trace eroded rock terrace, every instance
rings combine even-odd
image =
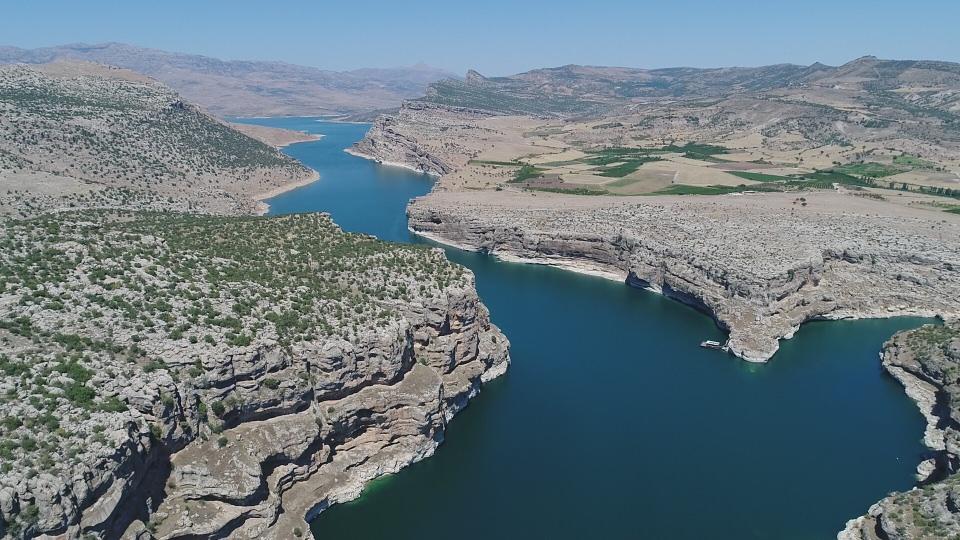
[[[960,224],[955,217],[929,211],[906,211],[878,201],[830,192],[742,195],[718,197],[646,198],[641,202],[601,197],[576,198],[516,193],[434,193],[411,204],[409,211],[412,229],[444,241],[499,255],[571,267],[594,266],[628,278],[633,284],[648,286],[708,311],[730,334],[731,351],[749,360],[765,361],[777,351],[777,339],[790,336],[802,322],[814,318],[871,317],[913,314],[951,318],[960,315]]]
[[[123,533],[178,539],[199,533],[287,539],[309,513],[357,495],[364,482],[432,454],[442,437],[446,423],[479,389],[480,384],[506,370],[508,344],[475,294],[472,273],[447,261],[441,250],[384,243],[370,236],[342,233],[326,215],[226,218],[117,212],[71,212],[24,221],[0,221],[0,450],[0,530],[13,537],[31,537],[40,533],[113,538]]]

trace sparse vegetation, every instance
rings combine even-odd
[[[516,183],[521,183],[528,180],[539,177],[543,174],[544,170],[528,164],[523,164],[520,168],[514,175],[511,182]]]
[[[932,162],[920,158],[920,157],[904,153],[893,157],[893,164],[895,165],[907,167],[915,169],[933,169],[937,166]]]
[[[45,473],[67,478],[82,477],[90,467],[104,467],[127,438],[148,437],[156,443],[193,436],[196,425],[206,437],[226,431],[244,411],[249,399],[230,389],[225,399],[194,400],[188,390],[206,387],[203,358],[241,354],[246,347],[278,347],[289,352],[307,342],[331,341],[359,346],[369,330],[400,326],[403,315],[396,306],[430,299],[443,305],[449,286],[469,286],[464,269],[449,262],[440,251],[422,246],[389,244],[370,236],[344,233],[323,214],[306,214],[274,218],[205,216],[121,211],[81,211],[44,215],[27,220],[0,219],[0,299],[7,308],[0,321],[0,386],[5,406],[0,411],[0,486],[16,485],[9,475]],[[302,393],[311,383],[310,373],[293,376],[262,373],[257,391],[269,395],[289,388]],[[21,511],[16,523],[28,528],[30,515]],[[215,440],[221,449],[230,443],[225,432]]]
[[[125,77],[92,67],[75,77],[26,66],[4,66],[0,68],[0,171],[16,171],[17,176],[5,176],[7,189],[0,190],[0,212],[23,218],[60,208],[124,208],[234,213],[251,208],[253,203],[240,196],[240,191],[254,192],[310,175],[308,170],[274,148],[249,137],[184,102],[172,91],[155,83]],[[32,189],[51,175],[72,179],[55,182],[58,191]]]
[[[890,176],[904,172],[909,169],[900,167],[896,167],[875,162],[865,162],[861,163],[850,163],[833,169],[833,171],[847,175],[874,178],[881,178],[886,176]]]

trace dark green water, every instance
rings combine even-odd
[[[673,301],[618,283],[547,268],[498,262],[487,256],[448,250],[448,256],[476,272],[478,288],[494,319],[511,340],[513,363],[507,375],[491,383],[450,425],[445,442],[434,457],[375,483],[355,502],[333,507],[312,524],[315,538],[385,539],[466,538],[828,539],[887,492],[911,487],[913,469],[922,454],[923,420],[897,383],[882,373],[877,356],[882,342],[897,330],[920,325],[920,319],[829,322],[806,324],[768,365],[756,366],[698,346],[699,341],[724,337],[708,317]],[[322,141],[291,146],[286,151],[322,173],[321,181],[270,200],[273,213],[327,210],[346,230],[368,232],[393,241],[410,241],[403,211],[408,199],[429,191],[431,179],[400,169],[383,167],[341,152],[362,135],[368,126],[289,118],[252,121],[326,134]]]

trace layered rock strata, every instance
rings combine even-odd
[[[474,152],[459,146],[456,141],[463,136],[462,130],[470,131],[469,137],[481,138],[486,129],[475,125],[475,121],[493,116],[492,113],[471,109],[446,107],[417,101],[405,102],[396,115],[383,115],[379,116],[364,137],[349,149],[350,153],[385,164],[405,167],[416,171],[441,176],[465,164]],[[442,148],[437,148],[423,141],[429,138],[426,134],[432,135]],[[457,137],[447,136],[454,131],[458,132]],[[413,137],[410,133],[416,133],[418,137]]]
[[[900,540],[957,538],[960,534],[960,477],[956,474],[960,463],[960,325],[950,324],[943,326],[928,326],[898,334],[885,344],[882,356],[884,369],[903,385],[907,393],[917,404],[927,421],[924,441],[931,455],[919,465],[917,478],[921,486],[907,492],[892,494],[871,506],[866,515],[850,520],[837,540]]]
[[[604,197],[575,197],[509,192],[436,192],[412,202],[408,210],[411,230],[438,241],[507,258],[611,275],[692,305],[710,314],[730,335],[728,345],[732,353],[749,361],[764,362],[778,350],[778,340],[790,336],[807,320],[922,315],[950,319],[960,316],[960,219],[935,212],[908,212],[883,202],[829,192],[698,197],[651,197],[638,200]]]
[[[448,262],[440,250],[388,244],[367,236],[344,234],[323,214],[270,218],[225,218],[121,213],[67,213],[28,221],[0,221],[0,397],[0,535],[13,538],[292,538],[309,533],[305,520],[332,504],[356,497],[366,482],[433,454],[448,422],[479,391],[481,384],[506,372],[509,345],[476,295],[472,272]]]

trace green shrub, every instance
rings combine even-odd
[[[87,407],[91,405],[96,395],[95,390],[89,387],[84,384],[75,382],[68,385],[64,388],[66,398],[78,406]]]
[[[211,403],[211,409],[215,416],[222,417],[226,411],[226,409],[223,403],[219,401]]]
[[[105,412],[123,412],[127,410],[127,405],[116,396],[111,396],[101,404],[100,409]]]

